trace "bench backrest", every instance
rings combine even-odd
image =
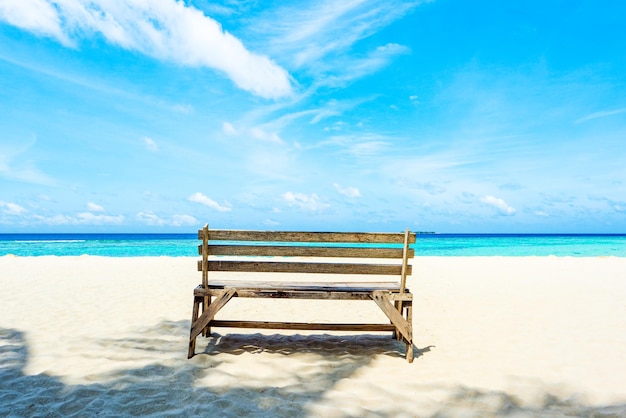
[[[202,286],[208,288],[208,271],[298,273],[392,275],[399,278],[401,293],[405,289],[407,276],[411,274],[411,266],[408,261],[414,257],[414,250],[409,245],[416,243],[416,234],[407,230],[403,233],[294,232],[276,231],[222,230],[210,230],[207,225],[198,231],[198,239],[202,240],[202,244],[197,247],[202,258],[198,263],[198,270],[202,272]],[[258,257],[278,257],[276,261],[267,261]],[[345,259],[332,262],[323,259],[330,257]],[[373,263],[373,259],[385,259],[385,263]],[[307,257],[305,261],[289,259],[294,257]]]

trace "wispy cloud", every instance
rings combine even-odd
[[[157,144],[152,138],[146,137],[142,137],[141,140],[146,149],[152,152],[156,152],[160,150]]]
[[[315,89],[322,85],[337,85],[373,72],[387,64],[394,56],[408,51],[407,47],[392,43],[376,47],[369,53],[358,55],[348,54],[354,44],[372,35],[384,27],[407,14],[423,1],[390,2],[383,0],[356,0],[339,2],[327,0],[322,2],[312,1],[284,7],[267,14],[253,25],[254,35],[262,38],[274,55],[279,56],[293,68],[313,75],[316,79],[311,88]]]
[[[24,182],[49,186],[53,185],[57,182],[53,178],[36,167],[35,161],[26,158],[28,151],[32,149],[36,143],[36,139],[34,139],[13,146],[8,143],[0,144],[0,176],[7,179],[20,181]]]
[[[403,179],[400,182],[401,185],[409,187],[415,189],[424,191],[431,195],[437,195],[442,194],[446,192],[446,188],[442,185],[435,182],[428,181],[426,182],[408,181]]]
[[[327,0],[321,2],[313,1],[272,11],[273,19],[268,15],[264,21],[258,23],[257,30],[262,33],[270,34],[272,43],[277,51],[289,52],[293,55],[296,66],[306,65],[319,60],[323,57],[345,50],[358,41],[368,37],[395,20],[403,16],[422,2],[417,1],[399,2],[390,2],[383,0],[356,0],[339,2]],[[276,16],[285,17],[276,19]]]
[[[395,56],[407,53],[410,51],[407,47],[397,44],[389,44],[379,47],[362,57],[355,57],[345,58],[339,61],[342,61],[329,76],[325,76],[319,79],[317,83],[314,87],[326,86],[333,87],[340,87],[349,82],[363,77],[373,73],[379,70],[389,64]]]
[[[82,213],[78,213],[75,218],[71,218],[69,219],[71,223],[79,224],[100,225],[119,225],[123,223],[126,218],[122,215],[115,215],[95,214],[91,212],[84,212]]]
[[[361,197],[361,194],[358,188],[350,186],[346,186],[346,187],[340,185],[336,183],[334,183],[334,187],[338,193],[347,197],[352,198],[356,198]]]
[[[53,38],[69,47],[76,47],[83,38],[102,36],[107,42],[125,49],[136,51],[158,59],[170,61],[189,66],[205,66],[225,73],[239,88],[265,98],[276,98],[290,95],[292,91],[290,76],[287,72],[268,57],[249,51],[240,40],[222,29],[219,23],[196,9],[174,0],[113,2],[105,0],[77,0],[73,1],[33,0],[25,0],[17,2],[0,1],[0,20],[36,34]]]
[[[122,225],[125,221],[125,217],[122,215],[115,215],[95,214],[91,212],[82,212],[74,215],[57,214],[52,216],[33,215],[28,219],[28,223],[50,226],[81,225]]]
[[[174,215],[171,217],[163,218],[150,211],[143,212],[143,211],[137,214],[136,216],[139,221],[151,226],[172,226],[176,227],[181,226],[190,226],[198,224],[198,222],[196,218],[190,215]]]
[[[284,144],[284,142],[279,135],[277,131],[272,128],[272,126],[276,126],[276,123],[268,123],[250,127],[244,126],[239,126],[235,127],[231,122],[223,122],[222,127],[222,133],[231,137],[245,137],[264,142],[279,144]]]
[[[618,203],[614,203],[612,207],[616,212],[625,213],[626,213],[626,202],[616,202]]]
[[[592,113],[581,118],[576,120],[575,123],[578,124],[586,122],[595,119],[607,117],[619,114],[624,113],[626,112],[626,108],[619,108],[621,109],[617,109],[609,111],[601,111]]]
[[[271,142],[279,144],[283,144],[283,141],[276,132],[267,132],[262,128],[257,126],[250,129],[250,133],[253,138],[263,141]]]
[[[88,210],[91,212],[104,212],[104,208],[101,206],[97,204],[92,202],[88,202],[87,205]]]
[[[173,226],[179,226],[194,225],[198,224],[198,220],[194,217],[190,215],[182,214],[184,215],[174,215],[170,224]]]
[[[515,214],[516,210],[511,206],[506,203],[503,199],[499,198],[489,195],[488,195],[481,198],[480,200],[484,203],[497,209],[500,214],[508,216]]]
[[[18,216],[26,212],[26,209],[19,205],[14,203],[8,202],[0,201],[0,208],[2,209],[5,214],[10,215]]]
[[[233,209],[229,206],[221,205],[212,199],[206,196],[199,192],[196,192],[187,199],[192,202],[199,203],[217,211],[222,212],[228,212]]]
[[[227,122],[223,122],[222,128],[222,132],[226,134],[227,135],[232,136],[237,135],[237,131],[235,128],[231,123]]]
[[[283,198],[289,206],[293,206],[310,211],[316,212],[324,210],[331,206],[329,204],[322,202],[318,195],[314,193],[309,195],[301,193],[294,193],[290,191],[283,194]]]

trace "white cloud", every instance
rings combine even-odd
[[[269,133],[265,131],[259,127],[254,127],[250,129],[251,135],[256,139],[281,144],[285,143],[281,139],[276,132]]]
[[[382,154],[384,149],[388,146],[388,142],[378,141],[364,141],[366,142],[357,143],[352,146],[349,150],[350,153],[356,156],[377,156]]]
[[[361,194],[358,188],[352,187],[351,186],[343,187],[335,182],[334,186],[338,193],[339,193],[350,198],[356,198],[361,197]]]
[[[280,225],[280,222],[272,220],[273,219],[266,219],[263,223],[268,226],[270,227],[274,227]]]
[[[84,212],[76,214],[76,216],[71,216],[59,214],[49,217],[38,215],[33,216],[33,218],[43,224],[52,225],[120,225],[125,221],[125,217],[122,215],[113,216],[109,215],[95,214],[91,212]]]
[[[125,218],[123,215],[119,215],[115,216],[95,214],[90,212],[85,212],[77,214],[72,223],[82,224],[97,225],[119,225],[123,223]]]
[[[137,217],[140,221],[153,226],[161,226],[165,224],[165,221],[152,212],[142,212],[144,211],[137,213]]]
[[[154,140],[148,137],[142,137],[141,139],[143,143],[146,148],[147,149],[152,152],[156,152],[160,150],[158,146]]]
[[[409,49],[407,47],[397,44],[388,44],[383,46],[378,47],[363,58],[350,58],[350,62],[339,65],[337,74],[321,84],[338,85],[371,74],[388,65],[395,56],[408,53]]]
[[[619,114],[626,112],[626,108],[615,109],[617,110],[595,112],[585,116],[575,121],[576,124],[578,124],[589,121],[590,120],[611,116]]]
[[[56,38],[64,44],[68,45],[70,42],[66,35],[61,28],[61,21],[54,4],[46,0],[21,0],[17,1],[7,0],[2,0],[0,3],[0,19],[10,24],[26,30],[31,31],[39,35],[50,36]]]
[[[408,52],[407,47],[393,43],[377,46],[365,54],[353,52],[353,47],[362,40],[371,36],[386,26],[408,14],[423,1],[418,0],[403,2],[392,2],[385,0],[355,0],[341,1],[323,0],[292,4],[285,1],[286,6],[269,10],[251,25],[252,36],[285,62],[289,62],[291,66],[307,73],[314,77],[310,92],[324,86],[337,87],[370,74],[389,64],[396,55]]]
[[[87,205],[88,210],[91,212],[103,212],[104,210],[105,209],[101,206],[92,202],[88,202]]]
[[[172,106],[173,110],[179,113],[186,114],[190,114],[193,110],[193,106],[192,106],[188,104],[176,104]]]
[[[307,195],[300,193],[287,192],[283,194],[283,198],[288,202],[289,206],[295,206],[304,209],[312,211],[321,211],[326,209],[331,206],[326,203],[321,202],[318,196],[314,193],[310,195]]]
[[[45,185],[55,185],[55,180],[38,169],[30,158],[30,152],[36,143],[35,139],[14,144],[6,143],[0,143],[0,176],[8,179],[21,181],[29,183]]]
[[[409,2],[401,4],[384,0],[365,1],[357,0],[355,1],[330,1],[310,2],[308,8],[300,4],[296,6],[288,6],[279,10],[272,10],[262,22],[258,22],[256,27],[260,34],[272,34],[272,41],[273,47],[293,57],[297,66],[321,61],[322,57],[344,51],[360,40],[368,37],[384,26],[405,15],[420,2]]]
[[[505,215],[512,215],[516,212],[515,208],[508,205],[503,199],[499,198],[489,195],[488,195],[481,198],[480,201],[494,207],[498,210],[500,214]]]
[[[190,226],[198,224],[198,220],[194,217],[190,215],[186,215],[185,214],[181,215],[174,215],[172,219],[172,226]]]
[[[224,122],[222,126],[222,131],[226,134],[232,136],[237,135],[237,131],[232,124],[228,122]]]
[[[289,74],[269,58],[249,51],[240,40],[222,29],[218,22],[182,1],[168,0],[147,1],[143,0],[114,1],[104,0],[21,0],[17,1],[3,0],[0,4],[0,20],[36,34],[54,38],[66,46],[76,46],[80,37],[102,36],[109,43],[130,50],[136,51],[155,58],[189,66],[203,66],[215,69],[226,74],[239,88],[265,98],[275,98],[291,95],[292,89]]]
[[[434,183],[430,181],[422,182],[415,182],[411,180],[405,180],[400,180],[399,184],[403,186],[413,188],[424,191],[431,195],[437,195],[442,194],[446,192],[446,187],[440,184]],[[462,195],[461,198],[466,197]]]
[[[77,223],[75,219],[69,216],[64,215],[58,214],[50,217],[46,217],[39,215],[34,215],[33,218],[36,221],[41,224],[50,225],[66,225],[73,224]]]
[[[138,220],[152,226],[189,226],[198,224],[197,219],[190,215],[175,215],[170,219],[164,219],[150,211],[146,212],[141,211],[136,215]]]
[[[202,204],[208,207],[216,210],[220,212],[230,212],[232,209],[228,206],[223,206],[206,196],[199,192],[196,192],[188,198],[188,200],[194,202]]]
[[[0,208],[3,208],[5,214],[10,215],[18,216],[26,212],[27,212],[27,210],[19,205],[15,204],[16,203],[6,202],[0,201]]]

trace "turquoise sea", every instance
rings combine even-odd
[[[415,246],[416,256],[562,256],[585,257],[610,256],[626,257],[626,234],[604,234],[600,235],[588,234],[419,234]],[[0,234],[0,256],[11,254],[19,256],[39,256],[50,255],[63,256],[94,255],[116,257],[161,256],[197,256],[197,247],[198,243],[197,234],[74,234]]]

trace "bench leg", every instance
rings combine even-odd
[[[209,295],[204,297],[202,312],[205,312],[209,307],[211,303],[212,299],[211,295]],[[211,330],[210,326],[208,326],[203,329],[202,334],[203,337],[207,337],[211,335]]]
[[[375,302],[387,316],[396,329],[396,333],[398,340],[405,342],[407,348],[406,353],[407,362],[413,362],[412,323],[412,300],[401,301],[399,312],[397,306],[394,302],[392,305],[389,295],[385,292],[381,291],[374,291],[372,294],[372,298]]]
[[[408,301],[406,305],[406,316],[411,336],[412,336],[412,301]],[[409,363],[412,363],[414,358],[413,349],[413,344],[412,340],[406,342],[406,358]]]
[[[399,337],[412,347],[412,326],[403,315],[401,311],[399,313],[394,303],[392,305],[389,294],[383,291],[374,291],[371,296],[374,301],[387,316],[396,329],[396,333],[401,336]],[[408,305],[412,301],[403,301]]]
[[[408,315],[407,312],[407,307],[410,303],[411,302],[403,301],[396,301],[394,305],[398,311],[403,316]],[[397,332],[397,329],[392,332],[392,338],[396,339],[398,341],[402,341],[403,339],[401,334]]]
[[[194,297],[194,301],[193,305],[192,314],[191,324],[193,325],[196,320],[198,319],[199,313],[200,304],[202,303],[202,299],[198,297]],[[196,336],[190,335],[189,347],[188,352],[188,359],[193,357],[195,354]]]

